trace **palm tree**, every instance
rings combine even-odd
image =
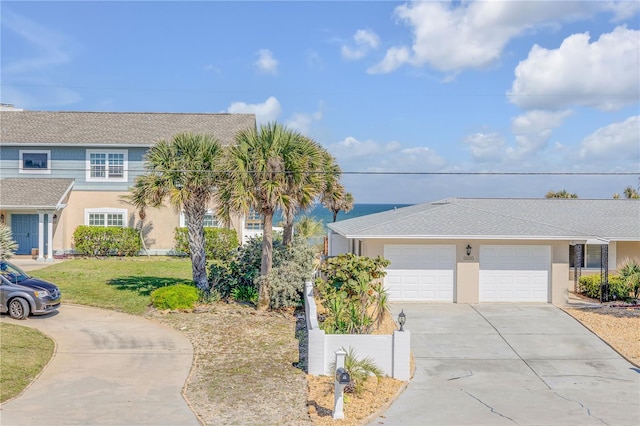
[[[336,221],[338,212],[342,210],[346,213],[350,211],[353,207],[354,201],[352,194],[347,192],[345,188],[339,181],[342,173],[339,166],[331,155],[326,155],[324,164],[325,170],[325,186],[321,198],[322,205],[333,213],[333,222]]]
[[[287,192],[292,197],[293,203],[283,210],[284,223],[283,238],[283,244],[289,246],[292,241],[295,215],[298,211],[305,210],[311,207],[316,198],[322,191],[324,187],[324,173],[323,175],[324,158],[329,154],[320,144],[308,138],[304,137],[295,145],[295,149],[299,151],[299,161],[293,166],[299,168],[299,173],[287,173]]]
[[[637,191],[637,190],[630,186],[627,186],[624,190],[624,194],[625,198],[630,199],[636,199],[640,198],[640,194]]]
[[[296,235],[299,235],[304,238],[308,239],[324,235],[324,225],[322,221],[309,216],[303,216],[296,222]]]
[[[209,287],[207,279],[204,234],[204,217],[215,190],[217,179],[216,171],[223,154],[222,144],[210,135],[183,133],[175,135],[170,141],[161,140],[146,153],[144,166],[146,173],[137,177],[133,187],[127,199],[143,213],[147,207],[161,207],[166,200],[177,211],[184,211],[185,219],[187,223],[193,280],[200,289],[207,291]]]
[[[556,192],[555,192],[551,190],[546,193],[545,198],[571,198],[573,199],[578,198],[578,195],[574,193],[570,193],[567,191],[563,189],[563,190]]]
[[[228,212],[247,214],[252,207],[263,216],[263,233],[261,267],[260,275],[265,278],[272,267],[273,247],[273,215],[279,209],[289,211],[300,204],[299,194],[292,194],[291,189],[292,183],[297,185],[305,181],[309,159],[305,157],[308,152],[300,146],[307,146],[308,140],[304,136],[277,123],[268,123],[257,129],[251,129],[239,132],[235,139],[236,143],[228,148],[225,165],[226,176],[221,180],[218,197],[221,214],[226,207]],[[270,291],[268,281],[262,279],[259,290],[258,309],[263,310],[268,308],[270,301]],[[301,185],[299,190],[305,193],[317,191],[311,186]]]

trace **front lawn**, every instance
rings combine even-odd
[[[4,323],[0,323],[0,403],[18,395],[35,378],[50,359],[53,353],[54,347],[53,341],[42,333],[36,330],[27,327]]]
[[[150,257],[95,259],[75,259],[57,263],[49,267],[32,272],[33,275],[56,284],[61,290],[63,303],[73,303],[109,309],[139,315],[145,312],[150,302],[150,294],[155,288],[182,283],[190,284],[192,275],[191,262],[186,258],[155,256]]]

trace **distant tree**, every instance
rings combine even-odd
[[[618,193],[614,193],[613,195],[613,199],[618,199],[620,198],[620,194]]]
[[[215,190],[217,179],[216,172],[223,154],[222,144],[210,135],[183,133],[174,136],[171,140],[161,140],[146,153],[144,166],[146,173],[137,177],[133,187],[127,197],[127,201],[134,205],[143,212],[148,207],[161,207],[166,200],[177,211],[184,211],[188,232],[189,249],[192,265],[193,282],[201,289],[207,291],[209,287],[207,275],[204,230],[204,217]]]
[[[302,216],[297,222],[295,226],[296,234],[306,239],[320,236],[324,234],[324,225],[322,221],[309,216]]]
[[[637,190],[630,186],[627,186],[624,190],[624,194],[625,198],[630,199],[636,199],[640,198],[640,195]]]
[[[550,190],[546,193],[545,198],[578,198],[578,195],[574,193],[570,193],[567,191],[563,189],[563,190],[556,192]]]
[[[352,194],[347,192],[345,188],[339,181],[342,172],[339,166],[333,157],[329,155],[325,159],[325,185],[324,190],[321,196],[321,201],[322,205],[333,213],[333,222],[335,222],[339,211],[349,212],[353,208],[354,202]]]

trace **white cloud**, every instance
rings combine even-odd
[[[406,46],[395,46],[390,48],[381,62],[367,71],[371,73],[386,73],[391,72],[405,64],[420,66],[427,64],[433,68],[445,72],[454,72],[469,68],[484,68],[496,62],[500,57],[507,43],[512,39],[540,25],[548,25],[561,21],[584,19],[592,16],[599,11],[613,11],[616,15],[623,16],[630,12],[622,7],[616,7],[601,1],[587,2],[553,1],[465,1],[453,3],[428,1],[407,3],[395,8],[395,16],[412,30],[413,43],[410,49]]]
[[[467,137],[464,142],[468,147],[473,159],[478,162],[482,163],[487,162],[494,162],[499,161],[503,158],[506,142],[503,136],[497,133],[475,133]]]
[[[516,149],[509,148],[507,152],[514,159],[518,159],[524,156],[529,156],[546,149],[553,130],[561,126],[563,122],[572,112],[568,110],[555,112],[547,111],[533,110],[519,116],[512,120],[512,130],[515,136],[517,145]]]
[[[359,171],[430,171],[434,169],[440,169],[446,165],[446,161],[432,149],[428,147],[403,147],[399,141],[392,141],[385,143],[370,140],[362,141],[350,136],[339,142],[326,147],[336,158],[344,170]]]
[[[565,39],[558,49],[551,50],[535,45],[529,53],[528,58],[520,62],[515,71],[516,77],[509,95],[512,102],[522,108],[554,109],[574,105],[581,105],[593,107],[603,110],[613,110],[637,101],[640,94],[640,62],[637,55],[640,50],[640,31],[619,26],[610,33],[604,34],[596,41],[589,43],[590,37],[588,33],[572,35]]]
[[[631,116],[623,122],[614,123],[597,130],[582,141],[579,152],[579,157],[584,160],[594,160],[598,161],[607,160],[616,160],[622,164],[634,164],[638,166],[640,162],[640,116]]]
[[[370,51],[378,48],[380,41],[376,33],[370,30],[360,29],[355,32],[353,39],[356,47],[352,47],[345,44],[341,48],[341,53],[344,59],[353,60],[361,59],[367,55]]]
[[[311,113],[295,113],[285,122],[286,126],[299,132],[303,134],[307,134],[310,132],[312,124],[321,120],[323,116],[322,109],[322,103],[320,103],[318,111]]]
[[[258,60],[254,63],[260,72],[272,74],[277,74],[279,61],[275,59],[272,52],[268,49],[262,49],[258,51]]]
[[[282,111],[282,108],[279,101],[275,97],[271,96],[265,102],[256,104],[249,104],[242,102],[233,102],[227,109],[227,113],[235,113],[256,114],[256,121],[258,125],[273,121],[275,121]]]

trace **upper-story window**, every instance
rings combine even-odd
[[[123,209],[115,209],[106,208],[102,209],[85,209],[85,224],[91,226],[114,227],[124,227],[126,224],[126,220],[127,210]]]
[[[127,164],[128,162],[126,150],[87,150],[87,172],[86,177],[87,181],[116,181],[121,182],[127,180]]]
[[[244,228],[250,230],[263,230],[263,219],[261,214],[257,211],[251,208],[249,212],[246,216]]]
[[[19,173],[30,173],[51,174],[51,152],[48,150],[19,150]]]

